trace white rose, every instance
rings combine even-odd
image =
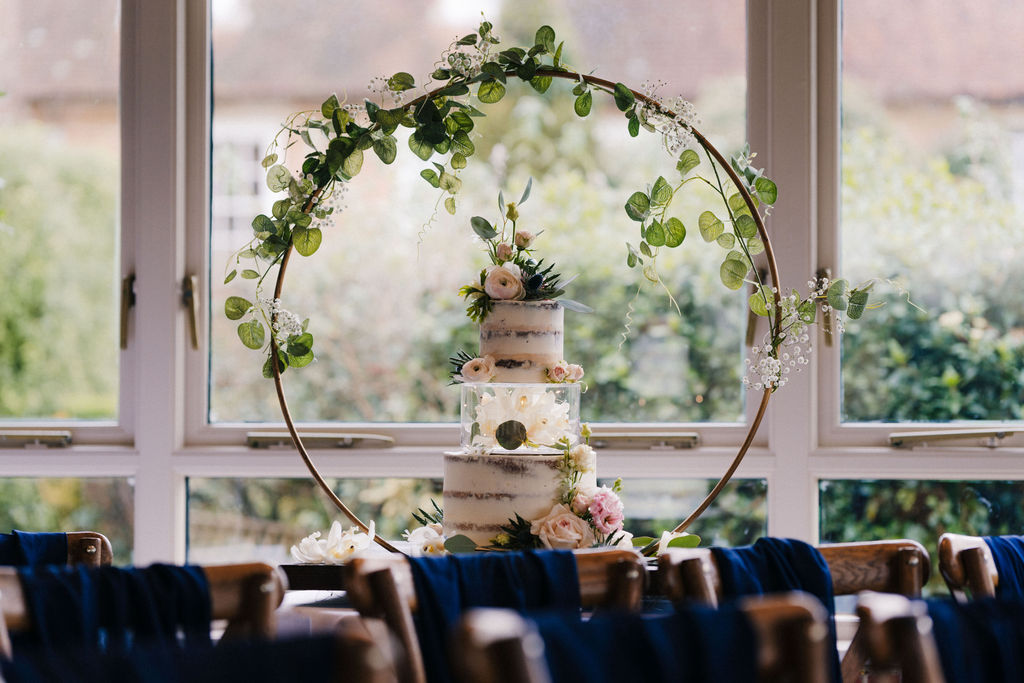
[[[573,447],[570,451],[570,458],[576,469],[582,472],[587,472],[596,471],[596,454],[593,448],[586,444],[581,443]]]
[[[572,364],[567,366],[568,379],[573,382],[578,382],[583,378],[584,374],[583,368],[579,365],[575,364]]]
[[[460,374],[463,380],[467,382],[488,382],[494,377],[495,371],[495,361],[492,356],[488,355],[481,358],[475,358],[467,362],[462,366]]]
[[[631,550],[635,549],[632,543],[633,534],[624,530],[619,532],[616,536],[619,539],[614,547],[622,549]]]
[[[531,533],[539,537],[544,547],[550,549],[568,549],[587,548],[593,546],[595,539],[593,532],[589,525],[563,504],[555,504],[547,515],[532,522],[531,527]]]
[[[663,532],[658,542],[657,553],[659,555],[663,553],[668,549],[668,545],[672,540],[691,535],[687,532],[677,532],[663,531]]]
[[[499,300],[521,300],[525,295],[525,290],[521,278],[521,269],[514,264],[509,263],[501,266],[491,266],[488,270],[484,285],[484,290],[491,298]]]
[[[516,232],[515,239],[515,245],[521,249],[525,249],[529,247],[535,238],[535,234],[529,231],[521,230]]]
[[[410,550],[413,556],[432,555],[441,555],[447,552],[444,546],[445,539],[440,524],[433,523],[415,529],[411,532],[405,531],[405,536],[410,545]]]

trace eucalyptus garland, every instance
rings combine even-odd
[[[509,79],[521,79],[541,94],[548,90],[556,78],[574,81],[574,112],[582,118],[591,113],[594,91],[610,95],[624,116],[629,134],[637,137],[642,130],[657,134],[675,161],[675,176],[660,176],[625,199],[624,212],[639,227],[638,240],[626,244],[625,263],[671,295],[658,274],[657,261],[660,250],[680,247],[688,235],[684,223],[671,212],[672,200],[692,182],[710,186],[722,203],[700,213],[697,229],[703,241],[717,244],[726,252],[720,266],[720,280],[729,289],[753,288],[747,302],[752,312],[771,321],[763,343],[753,347],[746,385],[770,392],[785,384],[789,369],[805,362],[810,346],[806,330],[821,310],[836,319],[843,310],[848,318],[858,318],[868,305],[870,283],[852,289],[846,281],[811,280],[808,294],[784,294],[765,282],[753,259],[766,248],[765,216],[778,197],[778,186],[752,163],[753,157],[747,149],[727,162],[695,128],[696,114],[691,104],[679,98],[665,103],[654,92],[638,93],[625,85],[574,72],[562,63],[563,46],[550,26],[538,28],[533,46],[502,48],[490,22],[483,21],[478,30],[454,42],[443,55],[422,94],[403,101],[417,87],[413,75],[402,71],[371,85],[380,99],[353,105],[330,95],[318,109],[291,114],[271,144],[262,162],[270,190],[282,193],[269,212],[252,219],[253,239],[233,256],[224,283],[238,278],[256,281],[256,300],[233,295],[225,301],[225,315],[238,323],[238,337],[247,348],[265,350],[264,377],[275,377],[290,367],[308,366],[315,354],[309,321],[281,307],[279,276],[272,297],[265,294],[267,276],[277,269],[283,271],[293,250],[305,258],[315,254],[324,239],[324,229],[334,223],[335,202],[359,173],[370,151],[383,164],[393,163],[401,146],[395,134],[399,128],[409,128],[408,149],[428,165],[419,174],[438,191],[445,210],[454,215],[463,181],[460,174],[476,151],[472,136],[483,107],[503,99]],[[281,164],[280,151],[300,142],[308,149],[298,174]],[[779,280],[770,250],[767,259],[773,283]]]

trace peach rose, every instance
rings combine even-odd
[[[499,261],[508,261],[512,259],[513,253],[513,246],[507,243],[501,243],[496,246],[495,255]]]
[[[595,539],[593,532],[589,524],[575,514],[567,506],[560,504],[555,504],[547,515],[534,521],[531,526],[531,533],[539,537],[544,547],[548,549],[568,549],[587,548],[593,546]]]
[[[495,361],[492,356],[488,355],[481,358],[475,358],[465,363],[461,369],[461,376],[464,381],[469,382],[488,382],[494,377],[495,371]]]
[[[568,373],[568,377],[569,381],[574,382],[578,382],[583,378],[584,374],[583,368],[579,365],[575,364],[570,364],[567,369]]]
[[[488,270],[484,285],[484,290],[491,298],[499,300],[521,300],[525,295],[525,290],[521,278],[521,270],[514,264],[508,263],[500,266],[491,266]]]
[[[535,234],[529,231],[521,230],[516,233],[514,241],[515,241],[515,246],[521,249],[525,249],[530,246],[535,238]]]
[[[564,382],[569,376],[569,367],[563,359],[547,370],[548,377],[552,382],[559,383]]]

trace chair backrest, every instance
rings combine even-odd
[[[828,677],[826,648],[827,616],[822,606],[810,596],[798,592],[743,599],[740,607],[750,621],[757,636],[756,667],[759,681],[789,681],[793,683],[819,683]],[[492,609],[478,609],[467,612],[457,631],[456,646],[460,655],[457,659],[459,679],[467,683],[486,680],[496,683],[549,683],[552,679],[545,661],[543,640],[527,619],[510,610]],[[643,658],[616,650],[606,652],[595,650],[594,657],[636,658],[635,666],[643,667]]]
[[[968,592],[972,598],[994,597],[999,580],[998,572],[991,550],[982,537],[946,533],[940,536],[938,548],[940,573],[951,593],[959,601],[966,600]]]
[[[67,532],[68,550],[68,564],[91,566],[107,566],[112,564],[113,556],[111,543],[107,537],[97,532],[87,531],[78,531],[74,532]]]
[[[865,591],[892,593],[913,597],[919,597],[930,573],[929,555],[921,544],[913,540],[901,539],[866,542],[824,544],[817,547],[829,567],[835,595],[850,595]],[[671,549],[659,557],[658,580],[663,593],[674,601],[692,600],[703,604],[716,605],[722,593],[722,582],[711,551],[706,548]],[[858,680],[864,669],[866,660],[859,630],[854,636],[841,662],[843,681]]]
[[[283,599],[285,582],[282,576],[274,567],[261,563],[239,564],[203,567],[209,586],[212,619],[228,621],[222,637],[227,638],[257,637],[270,638],[276,633],[274,611]],[[30,632],[34,629],[16,568],[0,567],[0,601],[4,620],[0,624],[0,655],[11,657],[9,632]]]
[[[899,595],[867,592],[859,596],[857,609],[864,646],[867,655],[876,666],[899,668],[902,683],[945,683],[938,651],[932,632],[932,624],[924,602],[911,600]]]
[[[401,681],[420,683],[426,680],[421,651],[412,616],[417,607],[411,568],[403,555],[357,558],[347,565],[346,587],[353,604],[363,617],[382,619],[401,648],[395,655]],[[635,551],[616,549],[588,549],[574,552],[580,589],[580,602],[585,607],[600,609],[636,609],[641,603],[646,572],[643,560]]]
[[[10,534],[0,534],[0,546],[4,549],[0,556],[0,566],[16,566],[25,563],[26,558],[29,564],[50,563],[91,566],[111,565],[113,558],[112,548],[109,540],[101,533],[90,531],[82,531],[51,533],[40,533],[15,531]],[[21,557],[20,561],[14,558]]]

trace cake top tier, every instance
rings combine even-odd
[[[494,361],[494,382],[542,383],[547,381],[549,369],[555,367],[563,358],[563,309],[557,301],[542,300],[538,301],[496,301],[492,311],[480,325],[480,357],[491,357]]]

